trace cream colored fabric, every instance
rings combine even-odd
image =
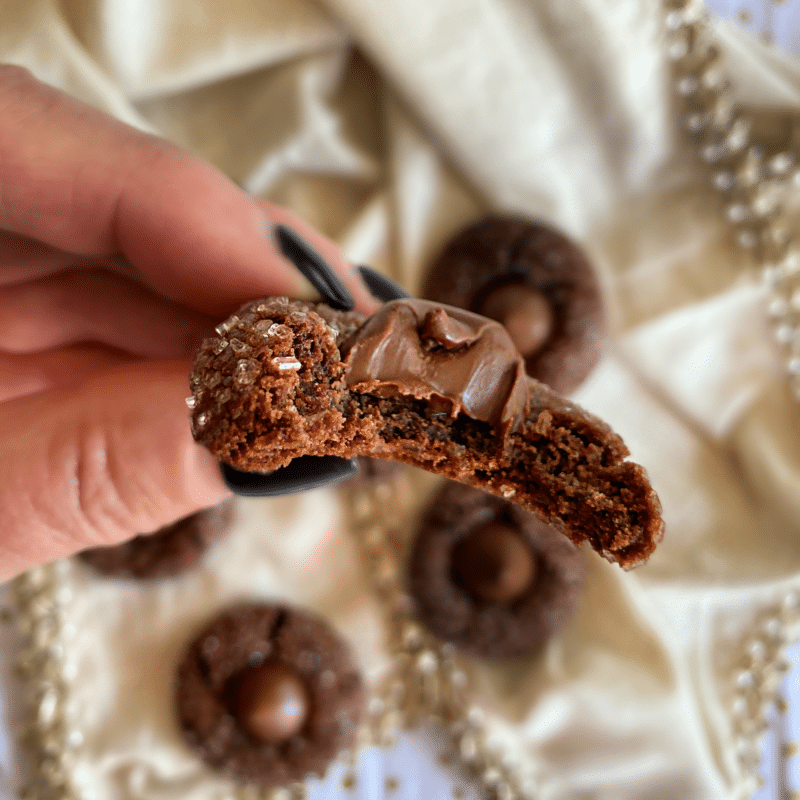
[[[800,572],[800,411],[787,396],[764,315],[764,292],[731,242],[720,204],[681,133],[664,55],[660,8],[648,0],[326,0],[324,7],[307,0],[146,0],[7,0],[0,8],[0,58],[29,66],[38,76],[138,126],[152,128],[213,162],[248,190],[293,208],[343,245],[351,259],[382,269],[415,291],[429,258],[453,231],[491,208],[544,217],[575,235],[594,256],[606,293],[611,333],[605,360],[575,398],[622,432],[635,458],[647,467],[663,501],[668,534],[650,564],[627,576],[592,555],[586,597],[574,623],[538,657],[492,668],[478,665],[478,704],[489,713],[491,734],[521,758],[544,800],[743,797],[731,716],[733,675],[755,619],[781,597]],[[198,573],[154,589],[107,584],[73,571],[69,612],[81,632],[74,654],[80,671],[71,706],[86,732],[81,775],[100,798],[225,798],[227,790],[183,750],[169,715],[170,669],[183,637],[220,604],[245,595],[280,596],[324,611],[354,643],[375,675],[384,668],[378,616],[339,513],[337,494],[328,490],[301,498],[242,505],[237,535]],[[722,25],[718,32],[743,101],[800,107],[798,66]],[[413,517],[422,491],[400,511]]]

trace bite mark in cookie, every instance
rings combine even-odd
[[[478,315],[424,301],[407,299],[388,303],[364,323],[351,313],[338,316],[327,307],[278,298],[250,303],[220,328],[220,337],[203,343],[190,379],[194,397],[193,426],[194,436],[221,460],[240,470],[266,472],[285,465],[300,455],[374,456],[408,463],[511,499],[553,524],[577,544],[586,541],[607,558],[628,569],[646,560],[663,534],[660,505],[642,467],[626,460],[626,445],[605,423],[526,375],[520,357],[502,326]]]

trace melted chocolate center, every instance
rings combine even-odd
[[[382,397],[402,396],[432,401],[454,417],[463,412],[474,419],[484,421],[505,431],[517,427],[527,411],[528,393],[524,363],[506,330],[497,322],[464,310],[415,299],[404,299],[388,303],[376,312],[342,348],[346,369],[346,381],[349,389]]]

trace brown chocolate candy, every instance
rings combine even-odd
[[[534,582],[536,571],[536,557],[531,547],[515,527],[498,521],[492,521],[471,532],[455,546],[452,558],[452,567],[455,580],[470,594],[478,600],[488,602],[511,602],[525,593]]]
[[[282,786],[324,773],[329,763],[343,750],[353,745],[364,702],[363,681],[347,646],[325,621],[301,609],[266,603],[246,603],[229,608],[205,626],[191,642],[177,668],[176,707],[178,720],[186,741],[209,766],[235,780],[270,787]]]
[[[480,313],[499,322],[505,327],[518,350],[524,358],[532,357],[544,346],[552,331],[554,323],[552,308],[543,292],[521,284],[504,284],[492,290],[486,295],[481,304]]]
[[[422,292],[425,298],[483,314],[504,324],[525,360],[527,374],[566,394],[578,387],[599,360],[604,324],[601,294],[594,271],[582,250],[566,236],[542,222],[502,216],[489,216],[466,227],[450,240],[429,270]]]
[[[235,716],[240,725],[259,741],[277,744],[289,740],[303,729],[310,711],[310,698],[305,684],[296,671],[280,663],[268,662],[261,666],[246,669],[233,679],[233,687]]]
[[[470,487],[448,482],[435,497],[421,521],[409,562],[409,584],[418,617],[436,636],[475,656],[498,658],[527,655],[537,651],[570,620],[579,602],[585,574],[583,553],[551,527],[514,504]]]

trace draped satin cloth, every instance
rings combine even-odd
[[[454,230],[491,209],[546,218],[581,240],[599,269],[609,314],[610,336],[603,361],[575,398],[619,430],[662,498],[668,533],[649,564],[628,575],[592,556],[585,599],[573,624],[538,657],[478,670],[477,704],[486,710],[492,736],[522,758],[547,800],[739,798],[742,785],[731,714],[733,676],[754,623],[800,580],[800,410],[788,395],[765,315],[766,295],[745,256],[733,246],[721,205],[683,135],[674,102],[658,4],[644,0],[448,0],[434,4],[423,0],[227,0],[7,0],[0,8],[0,59],[26,65],[40,78],[139,127],[154,130],[214,163],[248,191],[292,208],[340,243],[354,263],[370,263],[415,291],[431,257]],[[225,602],[249,596],[280,597],[321,611],[353,642],[369,675],[385,670],[380,615],[364,578],[334,489],[311,495],[241,504],[236,534],[199,572],[153,588],[95,580],[78,566],[68,569],[68,618],[81,631],[71,655],[78,670],[69,708],[84,732],[79,775],[101,798],[227,798],[229,790],[184,749],[170,716],[171,668],[186,635]],[[800,66],[721,23],[716,30],[743,103],[790,109],[800,107]],[[438,779],[431,765],[401,782],[394,798],[438,796],[413,781]],[[383,796],[363,782],[348,795],[340,788],[315,788],[314,797]],[[412,519],[432,479],[415,477],[424,488],[399,511]]]

